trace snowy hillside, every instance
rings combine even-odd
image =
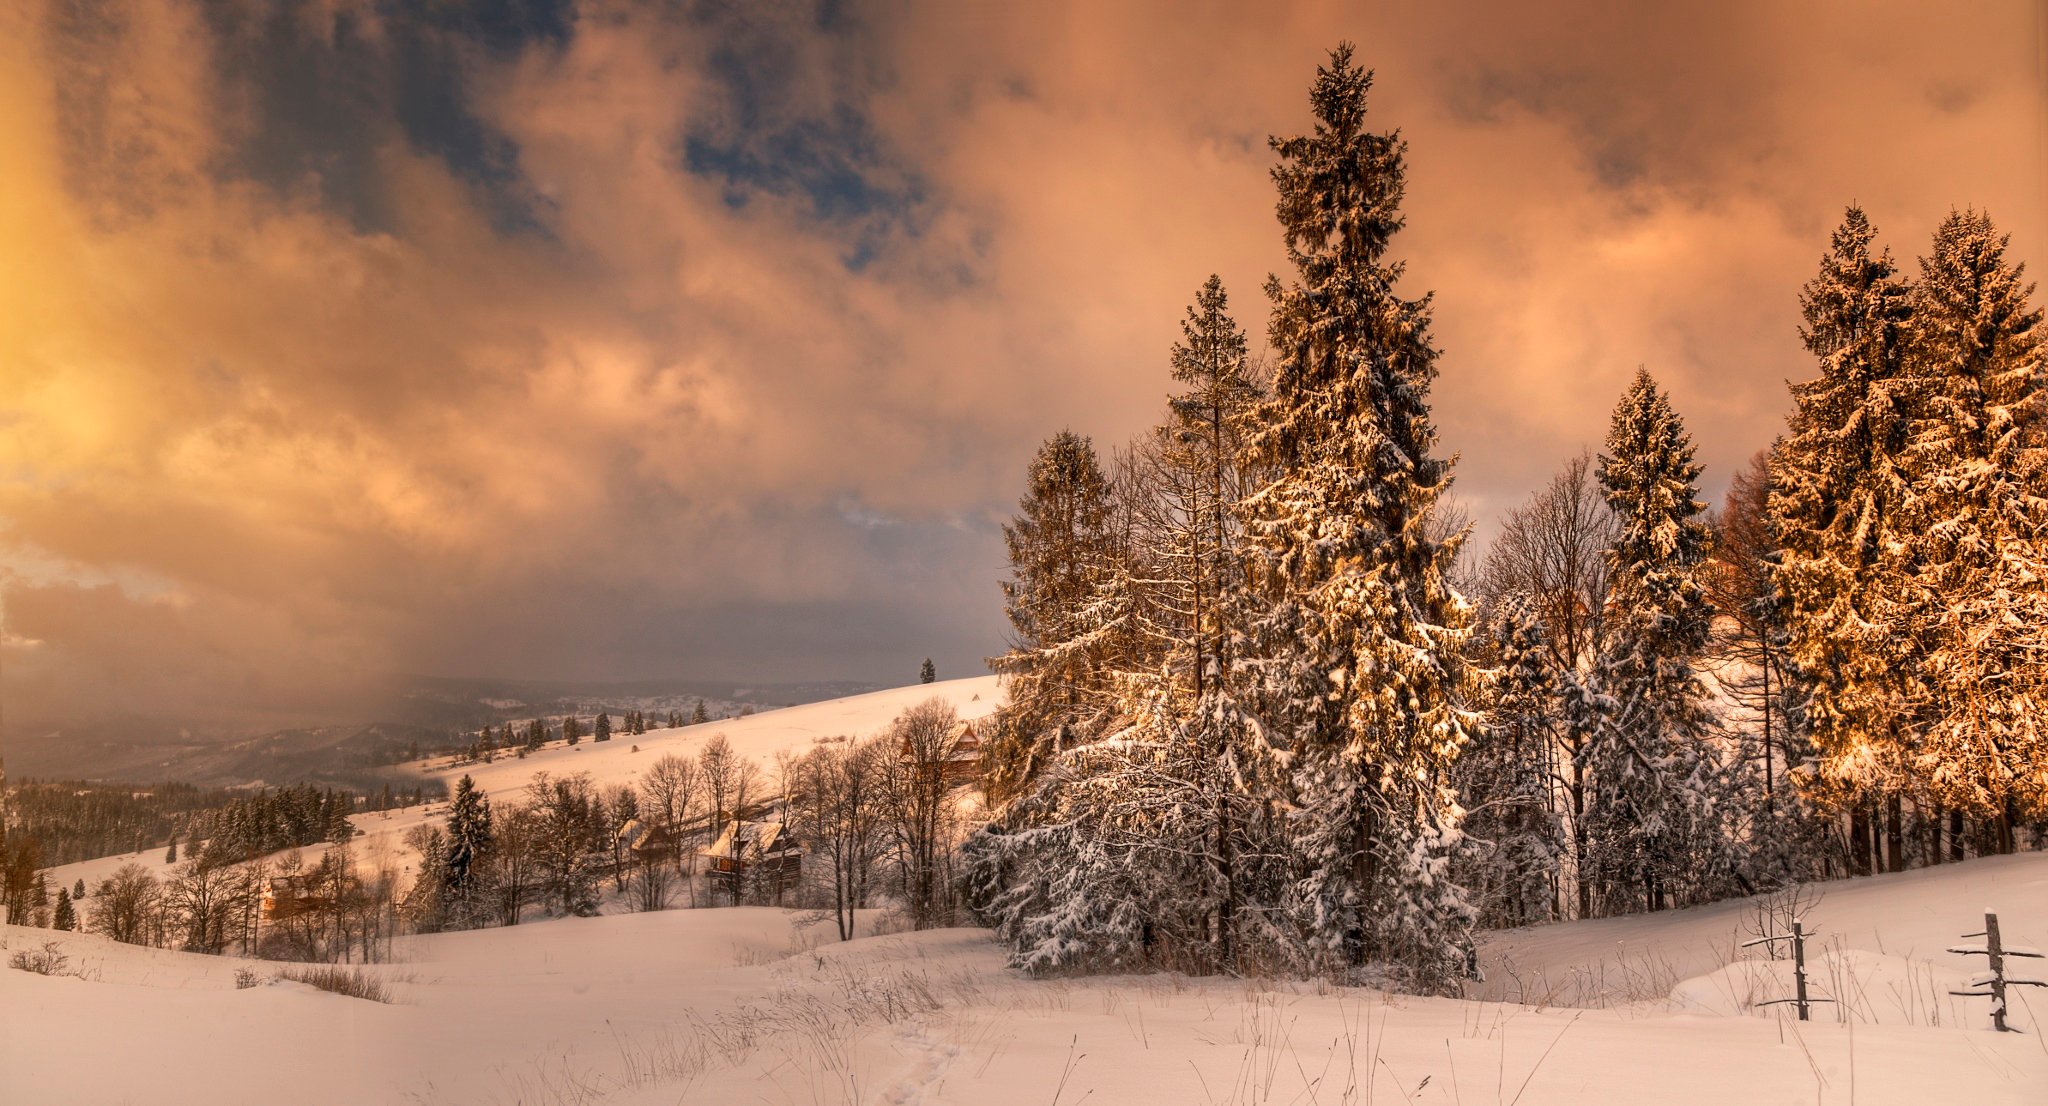
[[[947,700],[962,719],[979,719],[994,711],[1002,699],[997,676],[989,676],[907,686],[684,727],[567,746],[558,740],[523,758],[503,756],[491,763],[452,763],[444,757],[395,769],[407,776],[446,786],[467,773],[488,795],[516,795],[540,770],[556,775],[586,771],[601,785],[634,783],[647,766],[667,752],[692,757],[714,736],[724,734],[737,754],[754,759],[767,771],[779,752],[801,753],[828,737],[867,737],[882,732],[904,710],[935,696]],[[351,819],[363,835],[354,844],[359,865],[372,872],[388,860],[399,873],[410,872],[413,860],[401,844],[406,831],[423,822],[446,817],[444,801],[410,809],[360,814]],[[126,863],[137,863],[161,879],[171,868],[161,847],[65,865],[50,870],[51,887],[68,887],[81,878],[91,888]]]
[[[1804,1026],[1782,1015],[1728,1016],[1679,1000],[1594,1009],[1386,996],[1373,991],[1166,976],[1031,982],[1008,971],[982,931],[950,930],[821,944],[830,926],[800,928],[793,912],[741,907],[573,919],[401,940],[398,963],[367,969],[389,984],[394,1002],[384,1005],[275,981],[237,990],[237,968],[273,978],[282,965],[137,948],[77,934],[59,939],[80,979],[0,970],[0,1099],[8,1102],[831,1103],[1379,1103],[1383,1104],[1896,1103],[2039,1104],[2048,1093],[2048,1053],[2034,1034],[1989,1034],[1979,1005],[1899,1016],[1880,993],[1851,1005],[1848,1026],[1828,1014]],[[2038,942],[2048,918],[2048,854],[2023,854],[1832,886],[1812,915],[1853,949],[1893,956],[1922,974],[1951,967],[1934,943],[1970,928],[1985,901],[1996,902],[2018,941]],[[1623,955],[1706,975],[1720,960],[1708,954],[1740,912],[1734,904],[1699,911],[1571,924],[1498,936],[1487,955],[1561,976]],[[10,951],[40,947],[48,931],[0,929]],[[1679,998],[1715,990],[1699,976],[1669,981]]]

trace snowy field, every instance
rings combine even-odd
[[[1819,936],[1811,955],[1816,994],[1841,999],[1804,1025],[1753,1002],[1790,994],[1789,965],[1737,947],[1757,926],[1754,902],[1489,934],[1480,947],[1487,978],[1459,1002],[1322,986],[1159,977],[1034,981],[1011,973],[981,930],[869,936],[842,945],[794,911],[730,908],[538,921],[511,928],[400,939],[396,962],[365,969],[389,988],[389,1004],[344,997],[278,978],[283,965],[124,946],[83,934],[58,938],[70,977],[0,971],[0,1103],[973,1103],[979,1106],[1072,1106],[1079,1103],[1317,1104],[1966,1103],[2048,1103],[2048,1049],[2039,1035],[1986,1032],[1986,1000],[1949,998],[1979,963],[1942,952],[1997,908],[2011,945],[2048,947],[2048,854],[2028,854],[1806,888],[1800,911]],[[715,733],[763,763],[827,737],[877,734],[902,710],[936,693],[971,718],[993,711],[1001,691],[987,678],[917,686],[476,765],[423,764],[410,770],[443,781],[468,771],[491,794],[512,797],[536,771],[587,771],[602,784],[631,782],[665,751],[693,754]],[[443,804],[357,818],[361,862],[409,867],[398,839]],[[162,869],[161,851],[65,866],[56,878],[94,882],[127,860]],[[42,948],[49,931],[5,927],[3,955]],[[2015,1022],[2032,1028],[2048,992],[2016,990]]]
[[[980,930],[872,936],[841,945],[791,911],[739,908],[602,916],[400,940],[397,963],[367,969],[390,984],[389,1005],[274,981],[238,990],[238,968],[272,981],[281,965],[129,947],[78,934],[60,939],[80,979],[0,970],[0,1102],[799,1103],[972,1103],[990,1106],[1095,1103],[1637,1104],[1642,1103],[2040,1103],[2048,1100],[2048,1050],[2037,1033],[1996,1035],[1984,1030],[1984,1000],[1893,1001],[1885,980],[1947,984],[1963,967],[1939,947],[1995,902],[2015,943],[2039,944],[2048,911],[2048,855],[2034,853],[1828,886],[1812,914],[1867,995],[1803,1026],[1781,1013],[1737,1009],[1717,943],[1740,928],[1738,905],[1498,934],[1485,949],[1498,992],[1506,958],[1522,976],[1607,978],[1614,987],[1553,996],[1543,1005],[1423,999],[1360,990],[1172,977],[1033,982],[1011,973]],[[41,946],[49,932],[6,927],[0,937],[12,949]]]

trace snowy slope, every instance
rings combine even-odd
[[[603,744],[586,740],[571,748],[555,743],[523,759],[503,757],[492,763],[447,767],[445,759],[412,767],[415,772],[448,782],[466,773],[490,794],[507,793],[524,786],[535,771],[589,772],[599,784],[632,783],[650,762],[667,752],[693,756],[711,736],[723,733],[738,754],[756,759],[766,771],[778,752],[802,753],[826,737],[866,737],[883,731],[903,711],[934,696],[948,700],[963,719],[981,718],[1001,704],[998,677],[988,676],[916,685],[775,710],[682,728],[653,730],[638,736],[617,735]]]
[[[2006,944],[2048,950],[2048,857],[2037,853],[1987,858],[1896,874],[1805,885],[1802,923],[1818,935],[1808,948],[1815,993],[1838,999],[1840,1007],[1822,1012],[1829,1021],[1847,1015],[1863,1023],[1973,1025],[1983,1021],[1986,1000],[1949,997],[1984,966],[1984,959],[1945,953],[1967,933],[1980,931],[1985,910],[1998,912]],[[1731,900],[1694,909],[1496,932],[1480,946],[1486,981],[1470,990],[1474,997],[1573,1006],[1617,1006],[1647,999],[1689,1009],[1765,1014],[1749,1009],[1755,1000],[1790,996],[1789,964],[1770,963],[1762,951],[1736,947],[1759,935],[1754,900]],[[2028,1026],[2048,1019],[2048,989],[2014,991],[2014,1021]],[[2016,974],[2048,979],[2048,960],[2015,961]]]
[[[1030,982],[1007,971],[981,931],[952,930],[820,944],[830,926],[799,929],[794,913],[749,907],[571,919],[401,941],[401,963],[370,969],[391,982],[398,1002],[385,1006],[285,984],[233,989],[236,961],[120,946],[78,935],[62,942],[95,979],[49,979],[0,969],[0,1102],[838,1103],[970,1103],[981,1106],[1099,1103],[1400,1103],[1421,1106],[1683,1103],[2037,1104],[2048,1099],[2048,1053],[2036,1037],[1887,1019],[1850,1025],[1714,1015],[1667,1001],[1600,1009],[1392,997],[1365,990],[1160,977]],[[2048,856],[2035,853],[1832,887],[1816,917],[1891,951],[1968,921],[1988,891],[2019,930],[2048,917]],[[1499,938],[1559,970],[1619,948],[1676,961],[1720,925],[1712,910],[1558,926]],[[0,939],[16,949],[50,939],[48,932],[5,928]]]
[[[915,685],[758,713],[753,715],[632,736],[620,735],[602,744],[587,739],[572,748],[557,741],[524,758],[502,757],[491,763],[451,764],[445,757],[399,768],[404,775],[447,785],[466,774],[500,803],[518,794],[539,770],[556,774],[588,772],[599,785],[634,784],[652,762],[667,752],[692,757],[715,735],[723,734],[737,753],[755,759],[766,773],[779,752],[802,753],[826,737],[867,737],[884,731],[901,712],[934,696],[948,700],[962,719],[979,719],[993,712],[1002,701],[998,677],[990,676]],[[426,821],[438,821],[446,817],[445,801],[405,810],[359,814],[351,820],[364,835],[354,845],[360,867],[375,872],[387,859],[401,873],[410,871],[415,860],[401,844],[406,831]],[[161,847],[140,852],[83,861],[50,870],[51,887],[68,887],[81,877],[90,889],[125,863],[137,863],[161,879],[170,872]],[[319,851],[307,849],[309,860]]]

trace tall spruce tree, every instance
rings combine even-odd
[[[1923,408],[1911,441],[1916,496],[1909,509],[1925,541],[1919,544],[1918,607],[1929,614],[1923,670],[1932,711],[1914,767],[1939,801],[1994,822],[1999,851],[2012,851],[2014,822],[2023,814],[2048,811],[2048,648],[2048,478],[2041,322],[2020,264],[2006,260],[2007,239],[1983,212],[1953,212],[1936,232],[1931,253],[1923,259],[1915,297],[1916,337],[1911,364]]]
[[[1919,636],[1906,585],[1913,574],[1908,447],[1915,406],[1906,367],[1913,326],[1911,295],[1862,210],[1851,206],[1816,274],[1801,290],[1802,340],[1819,361],[1819,376],[1791,388],[1796,406],[1772,462],[1770,509],[1780,550],[1775,572],[1792,659],[1809,687],[1807,723],[1821,766],[1824,794],[1850,805],[1857,871],[1871,870],[1867,813],[1874,795],[1896,790],[1907,769]]]
[[[1403,225],[1404,144],[1396,134],[1368,130],[1365,103],[1372,80],[1344,43],[1319,70],[1309,98],[1317,121],[1312,133],[1271,142],[1281,161],[1272,172],[1292,281],[1269,280],[1269,340],[1278,357],[1272,395],[1259,409],[1252,447],[1276,476],[1245,501],[1249,585],[1261,604],[1234,658],[1253,677],[1261,727],[1291,752],[1292,909],[1306,963],[1323,971],[1375,961],[1420,989],[1449,989],[1462,965],[1471,913],[1443,870],[1460,831],[1448,770],[1479,722],[1464,701],[1471,678],[1463,651],[1471,613],[1448,579],[1459,539],[1434,536],[1430,517],[1450,483],[1450,462],[1433,455],[1436,436],[1426,400],[1437,370],[1428,296],[1408,300],[1394,293],[1404,266],[1387,256],[1390,239]]]
[[[919,679],[920,683],[928,684],[936,681],[936,671],[933,662],[930,658],[926,658],[920,668]]]
[[[1600,481],[1618,521],[1614,545],[1608,553],[1613,611],[1596,675],[1603,702],[1599,730],[1585,753],[1594,789],[1587,814],[1594,877],[1610,912],[1675,905],[1714,873],[1716,762],[1706,741],[1711,720],[1697,666],[1710,632],[1711,616],[1700,578],[1711,535],[1701,517],[1693,443],[1667,397],[1646,371],[1640,370],[1615,411],[1600,463]]]

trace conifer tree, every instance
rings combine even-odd
[[[1411,300],[1394,294],[1404,265],[1386,256],[1391,236],[1403,226],[1404,145],[1397,134],[1370,132],[1364,119],[1371,74],[1355,65],[1347,43],[1319,70],[1310,97],[1318,124],[1310,135],[1274,140],[1279,216],[1294,280],[1269,280],[1270,342],[1278,356],[1272,397],[1260,406],[1253,449],[1277,475],[1245,503],[1250,585],[1263,605],[1234,658],[1254,675],[1262,728],[1292,753],[1293,908],[1307,962],[1324,970],[1372,960],[1402,972],[1423,989],[1448,989],[1463,964],[1470,913],[1443,870],[1460,831],[1448,771],[1478,722],[1464,701],[1470,677],[1463,652],[1471,611],[1447,579],[1459,540],[1432,535],[1431,515],[1450,484],[1450,463],[1437,456],[1427,400],[1437,370],[1428,296]]]
[[[706,723],[710,720],[707,712],[705,703],[702,698],[697,698],[689,721],[693,725]]]
[[[1556,673],[1546,652],[1541,617],[1525,595],[1506,596],[1486,625],[1486,651],[1492,667],[1488,684],[1487,725],[1460,757],[1455,770],[1467,816],[1463,828],[1476,844],[1466,868],[1471,877],[1462,881],[1472,895],[1483,922],[1499,926],[1521,926],[1549,920],[1557,895],[1552,880],[1564,852],[1563,827],[1548,798],[1557,698]]]
[[[596,720],[593,733],[593,741],[601,742],[610,740],[612,728],[608,713],[601,711]]]
[[[1810,690],[1807,722],[1829,796],[1850,803],[1860,870],[1869,871],[1866,821],[1870,796],[1897,787],[1906,768],[1919,639],[1905,586],[1911,576],[1908,445],[1914,406],[1906,369],[1913,322],[1909,288],[1898,278],[1888,252],[1875,249],[1876,232],[1860,208],[1850,207],[1815,277],[1801,289],[1802,340],[1819,361],[1819,376],[1792,387],[1796,408],[1773,459],[1769,505],[1780,550],[1775,572],[1792,658]]]
[[[2000,852],[2013,848],[2013,823],[2024,814],[2048,811],[2048,670],[2048,505],[2041,497],[2048,481],[2042,312],[2032,307],[2022,265],[2006,259],[2007,240],[1981,211],[1954,212],[1943,222],[1922,265],[1915,299],[1916,337],[1911,362],[1923,409],[1911,442],[1916,494],[1909,510],[1920,533],[1918,588],[1929,631],[1922,673],[1932,701],[1930,720],[1914,765],[1939,801],[1994,822]]]
[[[1706,741],[1710,719],[1696,665],[1706,645],[1712,617],[1699,576],[1710,543],[1697,494],[1694,445],[1666,396],[1646,371],[1640,371],[1615,411],[1599,474],[1617,521],[1615,544],[1608,554],[1614,612],[1596,676],[1604,702],[1596,739],[1585,752],[1594,791],[1587,817],[1595,879],[1614,913],[1636,904],[1653,911],[1673,904],[1708,875],[1715,862],[1717,767]]]
[[[486,912],[485,860],[494,842],[492,814],[488,797],[466,774],[458,781],[450,806],[443,868],[446,890],[443,900],[445,912],[462,924],[475,924]]]
[[[919,682],[927,684],[935,682],[936,678],[935,666],[929,657],[924,660],[920,669]]]
[[[72,903],[72,895],[68,889],[59,888],[52,920],[52,928],[61,931],[70,931],[76,928],[76,917]]]
[[[1012,625],[1012,649],[990,663],[1006,675],[1006,700],[985,755],[987,788],[999,802],[1020,792],[1051,755],[1085,737],[1102,720],[1104,683],[1100,675],[1104,618],[1096,604],[1103,599],[1104,568],[1111,551],[1109,487],[1090,440],[1064,430],[1043,444],[1030,466],[1027,490],[1017,517],[1003,528],[1013,576],[1003,583],[1005,611]]]
[[[87,896],[85,881],[80,877],[75,881],[71,891],[72,899],[75,901],[84,900]]]
[[[1183,673],[1192,695],[1198,699],[1226,665],[1225,598],[1242,585],[1239,510],[1254,470],[1244,440],[1248,414],[1264,394],[1251,376],[1246,337],[1228,311],[1228,299],[1219,277],[1212,275],[1199,291],[1182,324],[1182,337],[1169,354],[1173,378],[1187,388],[1169,399],[1169,421],[1158,429],[1151,499],[1157,503],[1156,538],[1163,605],[1168,615],[1168,663]]]

